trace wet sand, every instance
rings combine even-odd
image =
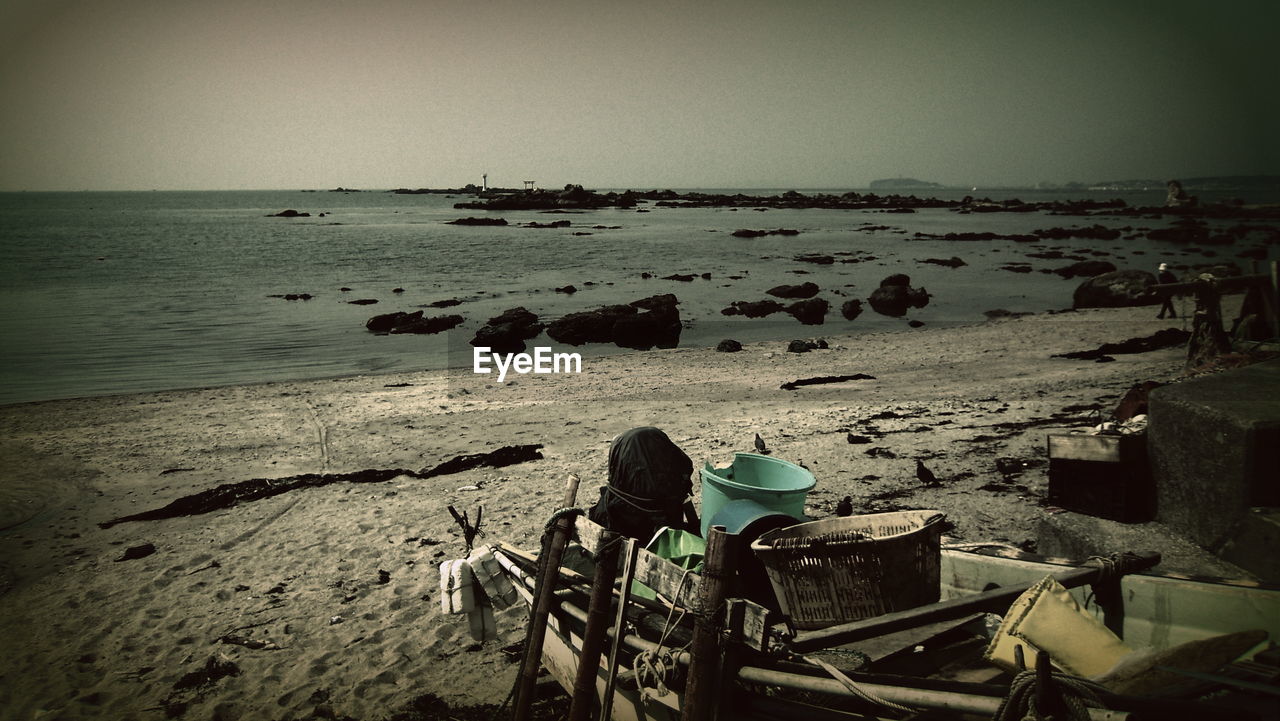
[[[1029,542],[1046,506],[1045,433],[1086,422],[1094,406],[1107,414],[1127,387],[1144,380],[1171,381],[1183,370],[1182,348],[1119,356],[1107,364],[1049,357],[1174,327],[1146,307],[1031,316],[942,329],[925,328],[828,339],[831,349],[792,355],[784,342],[751,344],[733,355],[698,348],[653,351],[588,360],[580,375],[494,377],[433,372],[295,382],[48,402],[0,407],[0,677],[0,718],[164,718],[166,706],[186,719],[307,718],[318,712],[363,719],[383,719],[425,693],[455,704],[502,703],[517,671],[500,650],[523,636],[523,609],[499,614],[499,641],[473,646],[463,616],[440,615],[438,562],[463,555],[463,542],[447,508],[484,509],[485,532],[531,548],[572,472],[582,477],[579,505],[590,505],[606,476],[608,442],[617,433],[640,424],[662,427],[695,462],[725,465],[759,433],[776,456],[808,466],[819,480],[805,510],[814,517],[828,517],[846,494],[860,511],[934,507],[949,514],[955,540]],[[310,473],[430,468],[455,456],[532,443],[543,444],[543,460],[424,479],[401,476],[386,482],[307,488],[201,515],[99,528],[98,524],[225,483]],[[174,688],[212,660],[233,663],[239,672],[194,688]],[[875,378],[781,391],[780,384],[802,378],[859,373]],[[1030,459],[1034,466],[1006,482],[996,469],[996,458]],[[943,482],[925,489],[914,477],[921,458]],[[152,554],[124,561],[127,549],[152,543]],[[258,649],[222,641],[229,638],[266,644]],[[797,337],[821,328],[797,327]]]

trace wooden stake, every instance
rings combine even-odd
[[[734,562],[734,546],[724,526],[714,526],[709,530],[704,561],[703,581],[700,587],[691,652],[692,656],[682,709],[682,721],[711,721],[715,716],[721,678],[722,660],[721,633],[724,618],[723,607]]]
[[[610,621],[610,613],[613,597],[613,586],[618,570],[618,559],[624,536],[610,531],[604,531],[601,535],[601,545],[595,561],[595,570],[590,594],[587,618],[573,691],[568,721],[588,721],[597,703],[597,682],[600,663]]]
[[[600,721],[608,721],[611,715],[617,671],[619,653],[622,647],[625,634],[624,623],[631,596],[631,589],[635,576],[637,555],[640,547],[638,542],[632,538],[628,538],[625,543],[625,560],[617,612],[613,627],[613,639],[609,657],[605,686],[601,699],[601,708]]]
[[[571,534],[574,522],[573,516],[562,516],[557,519],[552,531],[544,536],[542,552],[539,557],[538,578],[533,592],[534,596],[514,705],[513,717],[514,721],[527,721],[530,716],[537,678],[541,664],[542,648],[545,636],[561,559]],[[579,481],[578,475],[569,475],[563,507],[570,508],[575,504]]]

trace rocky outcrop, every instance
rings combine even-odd
[[[569,184],[559,191],[540,189],[498,194],[473,202],[456,203],[453,207],[461,209],[498,210],[545,210],[568,209],[589,209],[610,207],[625,208],[632,208],[636,205],[638,196],[630,191],[621,194],[614,192],[600,194],[584,189],[581,185]]]
[[[868,301],[874,311],[883,315],[898,317],[905,315],[908,309],[912,307],[920,308],[928,305],[929,299],[927,291],[923,288],[911,288],[909,276],[902,274],[895,274],[885,278],[877,289],[873,291]]]
[[[445,222],[447,224],[469,226],[507,226],[508,222],[502,218],[491,218],[485,217],[481,218],[473,217],[467,217]]]
[[[668,348],[677,346],[681,329],[677,298],[671,294],[663,294],[635,301],[627,305],[615,305],[567,315],[547,326],[547,334],[556,341],[575,346],[593,342],[612,342],[621,347],[644,350],[655,347]]]
[[[1093,277],[1116,270],[1116,266],[1112,262],[1095,260],[1085,260],[1052,270],[1052,272],[1064,278],[1087,277]]]
[[[786,307],[785,311],[805,325],[819,325],[823,323],[830,306],[827,300],[819,298],[810,298],[810,299],[798,301]]]
[[[1158,296],[1150,288],[1157,283],[1155,276],[1148,271],[1127,269],[1115,271],[1096,276],[1084,282],[1073,293],[1073,308],[1098,308],[1136,306],[1160,303]]]
[[[799,230],[778,228],[780,229],[768,230],[740,229],[733,232],[731,236],[742,238],[754,238],[772,235],[794,236],[799,234]]]
[[[749,318],[758,318],[767,316],[784,310],[784,306],[774,300],[764,300],[755,302],[745,301],[736,301],[720,312],[724,315],[742,315]]]
[[[834,256],[828,255],[811,253],[794,256],[793,261],[811,263],[821,265],[829,265],[834,264],[835,260]]]
[[[1166,207],[1172,207],[1176,208],[1187,207],[1193,207],[1198,205],[1198,198],[1188,195],[1178,180],[1169,180],[1167,186]]]
[[[953,256],[949,259],[927,258],[918,262],[929,264],[933,264],[951,268],[956,268],[966,265],[965,261],[958,257]]]
[[[862,302],[857,299],[852,299],[847,301],[842,305],[841,310],[842,316],[847,320],[855,320],[862,312]]]
[[[486,325],[479,329],[470,344],[477,347],[489,347],[493,353],[517,353],[526,351],[526,341],[536,337],[543,331],[544,325],[539,322],[537,315],[522,307],[505,310],[502,314],[489,319]]]
[[[452,329],[463,322],[463,317],[458,315],[452,315],[433,317],[424,317],[424,312],[420,310],[411,313],[397,312],[375,316],[366,322],[366,328],[373,333],[382,334],[434,334]]]
[[[780,285],[772,288],[766,291],[767,294],[778,298],[795,299],[800,299],[811,298],[816,295],[821,290],[817,284],[810,282],[806,282],[798,285]]]
[[[718,352],[723,352],[732,353],[741,351],[743,348],[741,342],[733,339],[724,339],[716,346],[715,350]]]
[[[310,213],[302,212],[292,209],[287,209],[278,213],[269,215],[266,217],[280,217],[289,218],[310,217]]]

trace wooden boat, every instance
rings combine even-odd
[[[659,600],[630,599],[622,604],[628,614],[620,636],[615,662],[606,652],[595,665],[596,699],[616,721],[667,720],[680,718],[823,719],[902,718],[902,712],[927,712],[929,718],[993,718],[1010,692],[1009,676],[988,665],[961,663],[987,642],[972,630],[983,623],[982,611],[1007,609],[1011,598],[1049,574],[1067,580],[1077,601],[1133,647],[1168,648],[1184,642],[1250,629],[1264,629],[1272,640],[1280,637],[1280,588],[1214,579],[1133,573],[1121,576],[1109,595],[1097,593],[1087,584],[1096,572],[1064,560],[1040,558],[999,544],[944,547],[941,553],[941,599],[937,604],[817,631],[794,631],[776,622],[779,615],[745,599],[726,599],[722,624],[724,643],[714,663],[708,699],[715,712],[688,713],[698,635],[686,626],[708,585],[706,580],[641,549],[634,549],[608,611],[615,614],[629,575],[660,592]],[[540,658],[547,671],[571,694],[576,684],[589,612],[589,574],[573,570],[602,547],[602,528],[580,517],[575,523],[582,550],[571,548],[557,574]],[[1086,710],[1090,719],[1271,717],[1266,700],[1280,701],[1280,670],[1268,665],[1251,680],[1203,673],[1185,693],[1197,699],[1211,686],[1250,693],[1245,704],[1104,694],[1105,707]],[[501,543],[495,545],[495,556],[526,602],[534,605],[536,556]]]

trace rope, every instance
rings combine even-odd
[[[918,712],[914,709],[900,705],[877,696],[859,686],[851,679],[836,667],[820,659],[804,655],[804,660],[822,668],[856,697],[871,704],[882,706],[904,714],[913,714]]]
[[[560,508],[554,511],[544,527],[544,533],[549,533],[553,531],[556,523],[563,518],[573,518],[577,516],[587,514],[584,509],[576,507]]]
[[[1046,715],[1046,710],[1035,708],[1037,673],[1033,668],[1018,673],[1011,684],[1009,692],[993,717],[993,721],[1067,721],[1089,721],[1088,707],[1105,708],[1097,693],[1104,690],[1099,684],[1057,672],[1050,674],[1050,685],[1062,700],[1066,716],[1059,718]]]
[[[604,489],[617,496],[621,500],[642,512],[649,513],[660,513],[669,509],[665,506],[672,503],[671,499],[659,499],[643,497],[627,493],[611,485],[605,485]],[[692,497],[687,495],[676,502],[676,506],[681,506]],[[648,508],[640,503],[645,502],[659,505],[659,508]]]
[[[1091,565],[1096,565],[1099,569],[1099,574],[1098,579],[1093,583],[1096,585],[1104,584],[1116,578],[1119,574],[1120,558],[1114,555],[1109,557],[1099,556],[1091,556],[1088,560]]]
[[[675,618],[676,605],[692,570],[685,569],[675,592],[675,597],[670,606],[664,628],[655,649],[642,651],[636,655],[633,661],[633,667],[642,703],[647,703],[650,698],[669,694],[669,689],[666,684],[667,675],[678,668],[676,654],[684,649],[665,649],[665,643],[671,631],[680,624],[687,612],[683,607],[679,607],[680,613],[679,618]]]

